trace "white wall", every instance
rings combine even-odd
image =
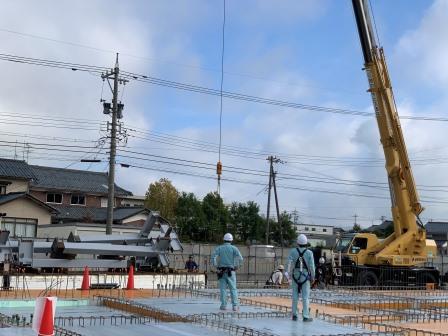
[[[327,226],[308,224],[296,224],[295,227],[297,232],[307,234],[320,234],[329,235],[329,236],[333,235],[333,226]]]
[[[81,288],[83,275],[33,275],[31,276],[11,276],[11,286],[18,289],[45,289],[49,287],[53,289],[77,289]],[[203,285],[206,277],[202,274],[166,274],[140,275],[136,274],[134,278],[134,285],[136,289],[156,289],[160,287],[172,288],[173,284],[177,287],[190,285],[194,283],[197,285]],[[127,275],[90,275],[90,284],[103,283],[115,283],[119,284],[121,288],[126,288],[127,280]]]
[[[47,224],[51,223],[51,214],[48,209],[44,207],[39,205],[28,199],[24,198],[20,198],[1,205],[0,208],[0,212],[6,213],[6,217],[26,218],[33,219],[37,219],[38,224]]]

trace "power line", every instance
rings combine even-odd
[[[223,91],[221,95],[225,98],[256,103],[283,107],[311,111],[347,115],[369,117],[374,117],[375,113],[353,110],[328,107],[291,102],[261,97],[227,91]],[[19,63],[72,70],[75,71],[83,71],[98,75],[101,75],[110,69],[104,67],[42,59],[32,58],[6,54],[0,54],[0,60],[9,61]],[[121,74],[124,79],[132,80],[186,91],[216,96],[221,96],[220,90],[200,86],[162,79],[146,75],[123,71]],[[404,119],[424,121],[429,121],[448,122],[448,118],[440,117],[408,116],[402,116],[399,118]]]

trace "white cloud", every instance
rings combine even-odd
[[[395,51],[395,58],[400,60],[397,64],[403,64],[402,69],[405,75],[412,80],[424,80],[426,85],[435,88],[440,88],[448,84],[448,44],[444,42],[448,33],[448,2],[445,0],[436,0],[427,11],[416,29],[406,32],[399,41]],[[441,91],[446,91],[442,88]]]

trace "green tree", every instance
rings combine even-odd
[[[270,235],[271,243],[275,243],[281,246],[281,239],[280,230],[282,231],[283,239],[283,246],[290,246],[294,242],[297,237],[297,233],[294,227],[294,223],[292,219],[292,214],[285,212],[280,213],[280,225],[278,221],[271,221],[270,230]]]
[[[361,228],[359,224],[355,223],[353,226],[352,231],[355,232],[360,232],[361,230]]]
[[[206,222],[201,203],[193,193],[188,193],[182,192],[178,199],[176,210],[176,223],[178,232],[182,239],[199,242],[206,241]]]
[[[165,218],[170,221],[173,221],[175,218],[175,212],[179,195],[177,189],[172,185],[171,181],[165,178],[162,178],[158,181],[150,184],[148,189],[146,193],[145,204],[146,207],[152,210],[159,211],[161,216]]]
[[[229,217],[228,208],[224,204],[222,199],[217,192],[211,192],[206,195],[202,201],[202,206],[203,212],[205,216],[206,222],[206,235],[207,241],[212,242],[221,242],[223,234],[228,231],[232,231],[233,230],[228,230],[227,225],[229,221]],[[236,232],[232,232],[233,234]]]
[[[240,203],[234,202],[231,206],[229,211],[230,223],[232,224],[232,228],[239,240],[243,242],[255,240],[259,241],[262,237],[263,227],[264,223],[263,219],[259,214],[259,206],[254,202],[250,201],[246,203]]]

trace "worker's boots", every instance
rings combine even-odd
[[[293,321],[297,321],[298,319],[299,318],[295,315],[293,315],[292,318]]]
[[[312,322],[313,320],[313,318],[303,318],[303,322]]]

